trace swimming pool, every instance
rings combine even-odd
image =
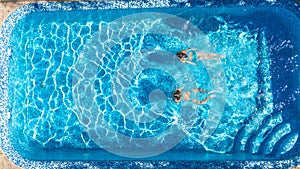
[[[205,166],[210,164],[206,160],[227,161],[223,164],[238,165],[229,160],[279,160],[297,158],[299,146],[298,132],[299,88],[299,37],[297,33],[299,26],[299,10],[293,13],[276,4],[262,4],[254,8],[243,3],[238,6],[227,4],[211,5],[191,2],[187,3],[154,4],[154,10],[148,2],[141,5],[145,9],[116,10],[116,8],[135,8],[131,2],[109,3],[42,3],[25,6],[18,10],[23,15],[12,27],[9,38],[3,38],[9,47],[1,48],[6,51],[5,60],[1,60],[1,71],[6,72],[3,83],[8,81],[8,85],[4,85],[1,111],[10,115],[1,121],[4,138],[10,138],[11,143],[7,143],[8,139],[4,139],[3,149],[12,160],[23,166],[27,165],[19,158],[46,166],[46,162],[39,162],[35,160],[46,160],[55,167],[59,164],[72,165],[71,162],[56,162],[51,160],[84,160],[79,165],[99,165],[98,160],[123,160],[114,165],[130,165],[172,165],[169,161],[180,165],[189,164],[191,160],[202,161],[195,164]],[[189,102],[176,104],[169,99],[175,89],[182,87],[185,91],[200,87],[215,93],[216,97],[206,104],[198,106]],[[182,64],[174,56],[177,51],[192,47],[226,56],[226,58],[215,61],[202,61],[196,66]],[[4,25],[3,34],[7,33],[8,26]],[[188,160],[182,164],[173,160]],[[247,162],[241,162],[240,165],[252,165]],[[152,162],[134,161],[129,160],[149,160]],[[88,108],[96,108],[101,111],[92,111]],[[161,163],[152,160],[168,160]],[[281,162],[287,166],[292,162]],[[105,162],[108,166],[113,162]],[[206,96],[201,94],[198,99]],[[84,161],[96,160],[90,163]],[[168,8],[170,4],[175,8]]]

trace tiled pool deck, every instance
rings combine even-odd
[[[4,21],[9,15],[12,12],[17,8],[23,5],[27,4],[31,2],[38,2],[36,1],[24,1],[8,2],[4,2],[1,0],[0,1],[0,27],[1,27]],[[19,169],[21,168],[17,166],[11,162],[9,160],[4,154],[1,149],[0,151],[0,169]]]
[[[24,1],[12,0],[12,2],[6,2],[9,0],[0,0],[0,27],[1,27],[4,21],[8,16],[11,12],[12,12],[17,8],[23,5],[28,4],[32,2],[42,2],[37,0],[31,1]],[[9,160],[4,154],[1,149],[0,151],[0,169],[17,169],[21,168],[17,166],[11,162]],[[289,169],[300,169],[300,166],[296,166],[291,168]],[[300,3],[300,0],[296,0],[296,1]]]
[[[12,11],[13,11],[17,8],[24,4],[28,3],[30,2],[3,2],[0,0],[0,27],[1,27],[4,21]],[[7,157],[6,157],[2,151],[1,149],[0,152],[0,168],[3,169],[18,169],[21,167],[18,167],[9,161]]]

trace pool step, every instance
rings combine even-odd
[[[268,116],[264,119],[262,123],[263,123],[257,131],[253,132],[249,138],[246,143],[245,150],[246,152],[253,153],[257,153],[263,140],[269,135],[275,126],[281,123],[282,123],[282,116],[280,115],[275,115],[271,116]]]
[[[250,115],[244,122],[243,126],[238,132],[234,140],[234,145],[231,151],[233,153],[242,152],[255,153],[262,154],[274,157],[278,157],[286,153],[292,149],[296,143],[298,138],[298,133],[291,133],[292,131],[291,127],[289,123],[284,123],[283,119],[281,114],[273,114],[273,98],[271,88],[270,61],[270,55],[269,57],[267,42],[263,32],[257,34],[258,52],[258,65],[257,69],[258,81],[258,86],[256,102],[257,104],[257,110]]]
[[[273,156],[278,157],[282,155],[283,155],[291,150],[293,151],[293,147],[294,148],[296,143],[298,139],[298,133],[293,132],[295,133],[290,133],[285,135],[279,140],[277,141],[271,154],[269,155]]]
[[[267,155],[273,157],[279,157],[290,151],[297,151],[292,148],[297,144],[299,133],[292,133],[291,127],[289,123],[282,123],[282,115],[275,115],[273,116],[269,116],[264,119],[262,124],[257,130],[250,133],[249,132],[246,125],[240,130],[235,138],[234,145],[232,149],[231,153],[236,153],[244,151],[245,152],[255,154],[260,154]]]
[[[264,140],[260,147],[259,152],[261,154],[271,154],[277,142],[286,135],[290,133],[291,132],[291,128],[289,123],[284,123],[277,125],[273,130]]]

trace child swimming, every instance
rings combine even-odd
[[[197,64],[193,62],[192,61],[194,52],[195,53],[196,53],[197,58],[197,62],[199,60],[207,59],[214,60],[218,60],[225,57],[224,55],[220,55],[213,53],[205,53],[201,51],[197,51],[197,49],[195,48],[188,48],[190,49],[183,50],[179,52],[176,53],[176,55],[180,60],[181,62],[189,64],[196,66]]]
[[[175,103],[179,103],[181,101],[182,97],[182,89],[177,88],[173,93],[173,95],[172,95]],[[193,99],[192,102],[201,105],[199,104],[204,104],[211,99],[215,97],[215,95],[213,94],[207,97],[202,100],[199,100]],[[187,92],[183,92],[183,96],[185,96],[182,98],[186,101],[190,101],[191,99],[191,94],[188,90]],[[193,93],[196,95],[198,92],[203,93],[210,94],[210,92],[204,90],[199,88],[195,88],[194,90],[193,88]]]

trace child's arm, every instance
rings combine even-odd
[[[197,50],[197,48],[189,48],[185,50],[187,52],[191,50]]]
[[[203,104],[204,104],[216,96],[214,95],[212,95],[208,97],[203,100],[199,101],[200,100],[192,100],[192,102],[193,102],[200,105]]]
[[[196,66],[197,66],[197,64],[193,62],[189,61],[185,61],[184,63],[190,64]]]

